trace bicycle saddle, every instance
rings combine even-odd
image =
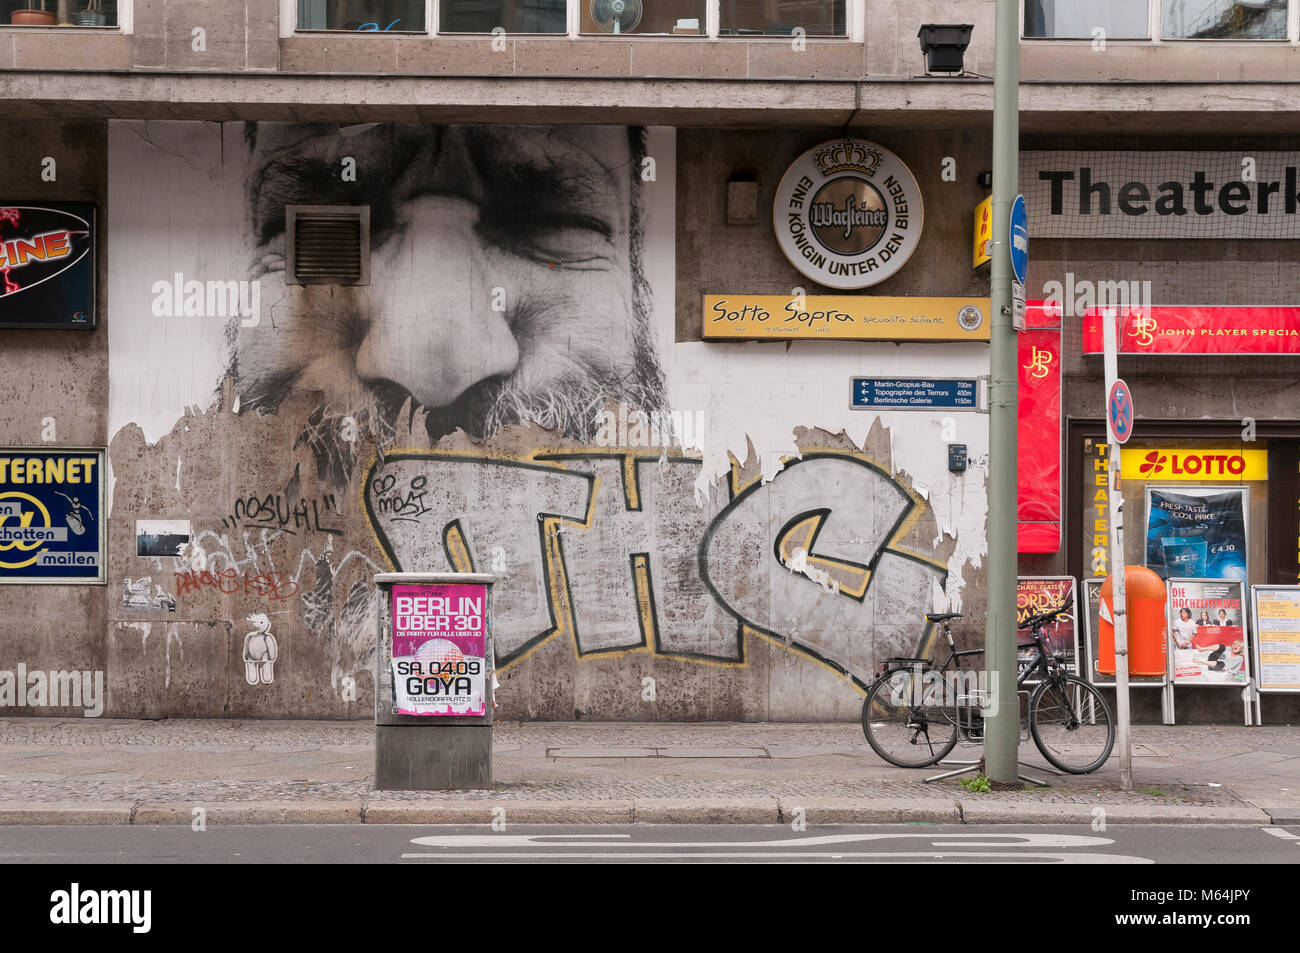
[[[938,623],[954,619],[958,619],[963,616],[959,613],[935,613],[931,614],[926,614],[925,619],[930,622],[934,623]]]

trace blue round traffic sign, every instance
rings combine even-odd
[[[1107,397],[1107,414],[1108,428],[1115,442],[1122,444],[1128,440],[1133,431],[1136,415],[1131,393],[1123,379],[1117,379],[1113,384]]]
[[[1023,195],[1017,195],[1011,206],[1010,221],[1010,251],[1013,270],[1017,282],[1022,285],[1026,283],[1028,259],[1028,229],[1026,205]]]

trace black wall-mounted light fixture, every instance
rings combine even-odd
[[[972,24],[926,24],[921,26],[918,33],[921,51],[926,56],[926,71],[934,73],[960,73],[963,69],[964,53],[968,46],[973,29]]]

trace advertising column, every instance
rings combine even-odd
[[[470,573],[383,573],[373,577],[381,594],[375,690],[376,757],[375,788],[382,790],[440,790],[490,788],[494,683],[491,629],[491,594],[494,575]]]

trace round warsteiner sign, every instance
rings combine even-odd
[[[919,243],[923,224],[923,207],[919,187],[907,166],[892,152],[869,141],[846,139],[823,143],[802,154],[787,170],[777,190],[774,203],[774,227],[781,250],[802,274],[822,285],[838,289],[861,289],[891,277],[904,265]]]

